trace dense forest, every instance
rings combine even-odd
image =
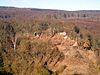
[[[0,75],[99,75],[100,73],[100,10],[94,10],[96,11],[90,10],[73,11],[55,10],[47,9],[25,8],[5,7],[0,7]]]

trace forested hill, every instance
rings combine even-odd
[[[87,18],[91,18],[95,17],[96,18],[100,18],[100,10],[87,10],[73,11],[69,11],[59,10],[47,9],[43,9],[29,8],[23,8],[9,7],[2,7],[4,6],[0,7],[0,18],[3,19],[11,18],[20,16],[21,17],[29,17],[33,19],[36,18],[40,18],[45,19],[43,18],[50,19],[58,19],[63,20],[75,18],[81,18],[79,19]]]
[[[96,35],[100,35],[99,32],[100,34],[100,10],[88,10],[72,11],[59,10],[49,9],[45,9],[29,8],[24,8],[8,7],[2,7],[4,6],[0,7],[0,19],[2,20],[9,21],[13,21],[11,20],[15,21],[20,24],[27,25],[32,25],[34,24],[32,23],[37,24],[33,22],[42,22],[44,21],[49,23],[50,24],[55,22],[59,23],[57,22],[63,23],[68,22],[66,23],[71,23],[71,25],[76,25],[80,27],[81,28],[87,29],[87,30],[91,31],[91,33],[95,34],[96,32]]]

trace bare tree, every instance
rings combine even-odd
[[[17,42],[18,38],[20,38],[21,37],[19,33],[16,33],[15,36],[10,36],[11,40],[13,44],[14,51],[15,51],[17,46]]]

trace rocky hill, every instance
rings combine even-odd
[[[4,7],[0,7],[0,75],[100,75],[100,12],[99,10],[95,11],[90,10],[86,11],[85,10],[81,11],[67,11],[59,10],[39,9],[24,8]]]

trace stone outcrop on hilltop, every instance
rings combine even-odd
[[[85,44],[84,43],[82,48],[81,45],[80,47],[77,41],[75,40],[70,39],[66,38],[68,39],[63,39],[63,37],[62,36],[58,34],[59,35],[56,35],[50,40],[53,41],[53,44],[56,40],[56,44],[58,41],[58,44],[55,45],[57,46],[59,51],[63,52],[64,56],[65,54],[65,59],[58,65],[61,66],[60,64],[67,66],[67,68],[59,75],[67,75],[65,74],[71,75],[75,74],[90,75],[98,75],[96,71],[96,65],[94,64],[97,64],[96,54],[95,56],[94,51],[89,50],[88,52],[87,50],[83,48],[84,47],[88,48],[89,46]]]
[[[67,75],[65,74],[70,75],[78,74],[83,75],[99,75],[97,71],[96,72],[97,64],[97,58],[94,52],[95,51],[89,50],[84,49],[84,47],[88,48],[89,46],[90,45],[83,44],[83,46],[80,46],[77,40],[69,39],[70,37],[64,34],[65,35],[61,34],[57,33],[57,34],[48,40],[52,43],[51,44],[55,46],[56,48],[57,49],[64,54],[65,58],[61,61],[60,62],[56,62],[55,67],[53,64],[49,64],[48,66],[55,71],[56,71],[63,66],[67,66],[66,67],[61,73],[58,74],[61,75]],[[67,36],[67,37],[65,40],[64,37]]]
[[[77,40],[72,39],[67,35],[62,35],[58,33],[57,33],[52,37],[48,36],[44,34],[38,37],[34,36],[33,36],[30,34],[23,39],[20,43],[19,48],[15,51],[17,52],[13,52],[10,50],[9,49],[7,53],[3,55],[3,58],[7,60],[4,60],[4,64],[8,64],[4,67],[6,68],[10,63],[10,69],[12,69],[12,73],[13,71],[15,75],[48,75],[98,75],[100,74],[97,70],[97,67],[99,67],[97,63],[99,55],[98,57],[93,50],[87,50],[83,48],[83,47],[79,45]],[[66,40],[64,37],[66,37],[67,36]],[[25,37],[25,35],[23,36]]]

